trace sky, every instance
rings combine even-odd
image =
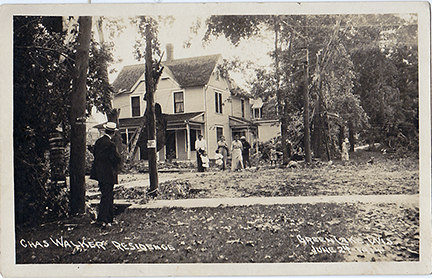
[[[226,38],[222,37],[217,38],[212,37],[211,41],[203,45],[202,39],[206,30],[205,21],[207,16],[175,16],[171,23],[159,23],[158,36],[161,50],[166,52],[166,44],[171,43],[174,47],[174,59],[178,59],[215,54],[222,54],[222,57],[229,60],[238,59],[245,61],[252,61],[260,67],[269,67],[272,61],[268,54],[274,47],[274,35],[270,32],[260,37],[241,41],[238,46],[233,46]],[[106,20],[117,20],[119,25],[124,26],[123,30],[112,39],[109,35],[109,29],[104,28],[104,37],[106,41],[112,41],[114,44],[113,53],[115,62],[109,67],[109,79],[112,84],[124,66],[136,64],[145,62],[136,60],[133,53],[133,48],[135,41],[139,36],[136,27],[130,24],[130,18],[106,18]],[[241,87],[246,88],[246,81],[247,77],[240,73],[230,72],[231,75]],[[105,116],[93,110],[92,114],[97,123],[101,123],[107,121]],[[198,21],[202,23],[197,33],[192,33],[190,27],[194,25]],[[98,33],[94,24],[93,29],[96,38],[98,41]],[[185,41],[190,41],[190,47],[184,47]],[[166,54],[163,55],[162,61],[166,60]],[[96,23],[96,18],[94,18],[92,23]]]
[[[273,44],[273,39],[272,34],[267,34],[268,36],[255,39],[249,39],[242,42],[236,47],[223,37],[213,38],[209,43],[204,46],[202,41],[206,28],[205,23],[206,17],[180,16],[176,16],[172,24],[160,24],[158,37],[162,51],[166,50],[166,44],[170,43],[174,45],[174,59],[216,54],[222,54],[222,57],[229,60],[237,58],[244,61],[252,61],[261,66],[267,66],[272,62],[268,54],[272,50]],[[117,73],[110,75],[110,80],[112,83],[123,66],[140,63],[133,57],[133,47],[135,38],[137,34],[135,27],[131,27],[127,18],[125,18],[123,24],[129,27],[118,37],[114,41],[115,45],[114,54],[115,59],[121,59],[124,61],[112,65],[112,68],[116,69]],[[198,21],[202,22],[200,27],[197,34],[191,32],[190,27]],[[184,47],[184,44],[188,39],[190,43],[190,47]],[[240,85],[244,85],[242,80],[239,80]],[[239,76],[235,79],[245,79]],[[162,60],[167,59],[165,54]]]

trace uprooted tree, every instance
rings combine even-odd
[[[222,16],[211,16],[207,21],[207,30],[203,41],[208,41],[213,36],[224,36],[236,46],[244,39],[260,36],[263,32],[273,31],[275,35],[274,51],[270,54],[274,61],[274,70],[256,69],[256,79],[251,82],[251,92],[267,101],[275,99],[275,110],[281,123],[282,144],[286,143],[286,137],[293,131],[288,129],[290,122],[299,120],[299,115],[303,115],[304,121],[294,125],[301,135],[290,139],[301,143],[307,148],[305,136],[310,130],[306,125],[310,125],[312,151],[315,157],[326,157],[333,160],[339,152],[342,139],[349,136],[352,149],[356,138],[370,142],[379,142],[389,147],[402,146],[418,151],[418,88],[417,20],[415,15],[403,16],[389,14],[385,15],[292,15],[270,16],[253,15],[241,16],[232,15]]]

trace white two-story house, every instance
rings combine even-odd
[[[221,54],[179,59],[174,59],[172,46],[167,45],[167,59],[163,64],[164,68],[155,93],[155,102],[160,105],[167,121],[166,144],[164,148],[158,152],[159,160],[164,160],[170,156],[174,159],[183,161],[196,159],[194,143],[198,135],[202,133],[206,142],[210,159],[214,157],[218,139],[223,134],[230,145],[235,134],[246,136],[247,140],[252,143],[257,139],[257,125],[252,122],[250,96],[246,93],[235,93],[241,91],[233,88],[237,85],[221,76],[218,67],[223,61]],[[120,109],[119,120],[119,127],[125,144],[130,141],[133,134],[138,127],[146,108],[146,102],[143,98],[145,93],[145,65],[141,64],[125,66],[121,71],[113,83],[115,94],[113,101],[113,106]]]

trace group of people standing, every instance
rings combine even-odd
[[[251,164],[249,158],[249,153],[251,146],[246,140],[245,136],[239,137],[239,135],[235,135],[234,140],[231,145],[232,154],[231,169],[233,171],[238,171],[244,168],[251,167]]]
[[[104,226],[113,222],[114,215],[113,200],[113,185],[118,183],[118,174],[122,159],[115,144],[112,140],[118,130],[116,123],[109,122],[104,125],[104,135],[96,141],[93,149],[94,161],[92,166],[90,178],[98,181],[101,193],[101,197],[98,215],[96,223]],[[223,171],[227,168],[227,159],[230,153],[232,158],[231,167],[231,171],[238,171],[251,165],[249,158],[249,154],[251,146],[244,136],[235,135],[230,149],[227,143],[224,136],[221,135],[217,143],[216,157],[216,164],[220,166]],[[202,135],[200,133],[195,143],[195,147],[197,155],[198,172],[202,172],[209,167],[209,159],[207,153],[207,144]],[[350,144],[347,138],[342,144],[342,161],[349,161],[349,148]],[[276,150],[271,155],[271,162],[276,164]]]
[[[246,140],[245,136],[240,137],[239,135],[235,135],[233,142],[231,143],[231,147],[230,149],[223,135],[221,135],[217,143],[217,148],[215,157],[216,161],[216,165],[220,166],[222,171],[223,170],[227,169],[227,165],[228,157],[231,154],[232,159],[231,164],[231,171],[238,171],[248,166],[251,167],[251,164],[249,158],[249,154],[251,146]],[[200,134],[197,141],[195,143],[195,147],[197,155],[197,164],[198,172],[204,172],[207,167],[208,169],[208,159],[206,146],[206,142],[204,139],[202,134]]]

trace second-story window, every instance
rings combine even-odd
[[[132,113],[132,117],[137,117],[141,116],[140,111],[140,97],[138,96],[133,96],[135,97],[131,97],[131,103]]]
[[[242,118],[245,118],[245,103],[244,99],[241,99],[241,108]]]
[[[177,113],[184,113],[184,96],[183,92],[174,92],[174,112]]]
[[[253,108],[253,116],[255,119],[259,119],[262,118],[262,108]]]
[[[222,104],[222,93],[218,92],[215,92],[215,109],[216,113],[220,113],[221,114],[223,113],[222,106],[223,102]]]

